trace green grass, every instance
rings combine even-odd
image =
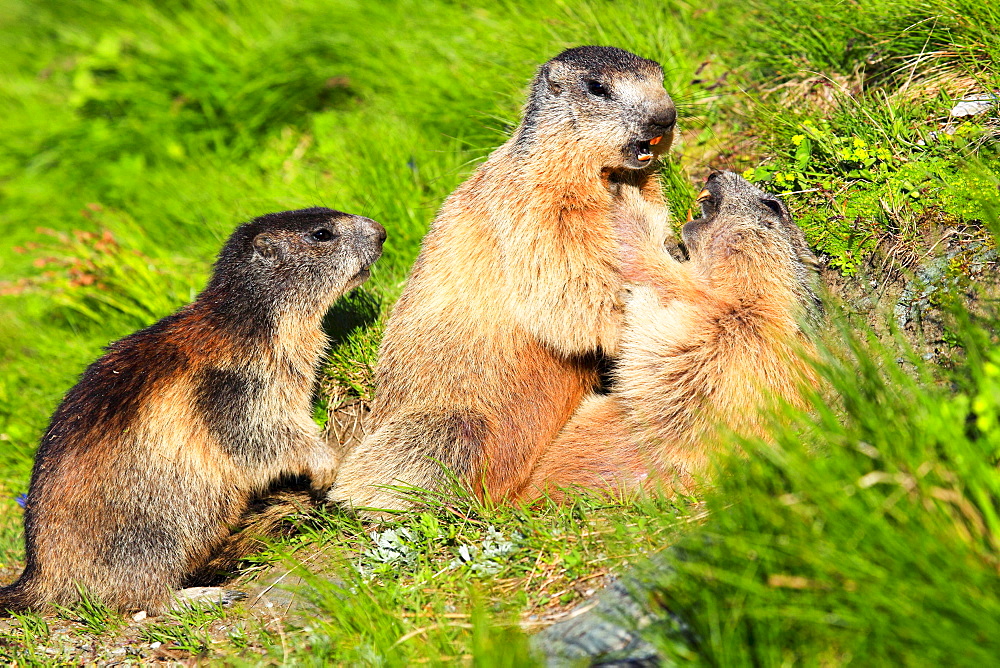
[[[985,231],[1000,176],[997,107],[967,120],[947,117],[958,96],[998,90],[1000,15],[989,3],[935,0],[843,2],[750,0],[458,4],[441,0],[364,3],[345,0],[162,2],[0,0],[0,235],[0,564],[12,576],[24,555],[16,495],[26,490],[32,454],[56,403],[102,346],[179,308],[203,285],[222,239],[240,222],[269,211],[321,204],[373,217],[386,225],[390,238],[370,282],[331,312],[326,324],[335,341],[317,399],[317,420],[345,396],[368,397],[380,330],[438,205],[515,125],[527,83],[538,64],[569,45],[613,44],[661,61],[681,117],[678,149],[664,169],[666,193],[680,225],[709,166],[736,169],[786,197],[813,246],[855,294],[871,292],[869,280],[907,283],[947,229],[960,230],[966,248],[950,256],[925,307],[944,319],[995,259],[996,237]],[[77,645],[111,648],[113,637],[149,657],[211,656],[235,663],[309,663],[522,665],[529,661],[524,633],[542,626],[545,610],[571,607],[604,573],[679,541],[686,557],[663,597],[698,631],[698,660],[713,664],[979,662],[995,636],[996,383],[988,373],[994,342],[987,330],[950,321],[934,346],[951,351],[949,369],[894,364],[908,346],[888,336],[868,342],[866,326],[889,332],[881,313],[853,326],[858,344],[831,357],[827,372],[834,406],[775,430],[776,446],[747,445],[751,457],[721,464],[729,473],[703,500],[609,504],[583,499],[569,508],[483,508],[461,499],[397,521],[393,550],[379,552],[365,526],[335,512],[302,518],[301,532],[264,552],[244,580],[285,556],[308,564],[319,615],[295,627],[240,611],[188,614],[122,626],[98,610],[78,610],[44,624],[27,615],[0,629],[0,657],[29,664],[81,660]],[[488,564],[482,553],[499,542],[514,546]],[[989,293],[971,309],[980,314],[990,309]]]
[[[544,613],[574,604],[587,592],[599,587],[606,571],[637,560],[668,542],[683,518],[690,518],[690,507],[655,501],[630,504],[611,504],[582,499],[571,508],[541,507],[526,511],[504,507],[488,508],[460,498],[432,504],[428,509],[372,533],[353,518],[327,514],[303,537],[308,548],[342,561],[335,581],[313,579],[311,583],[319,610],[311,624],[312,634],[325,644],[325,660],[351,663],[363,660],[365,652],[384,656],[391,665],[405,665],[424,657],[473,654],[485,661],[490,657],[475,652],[483,634],[506,634],[515,639],[514,648],[525,649],[519,625],[540,629]]]
[[[973,665],[990,662],[998,654],[998,574],[1000,475],[996,467],[1000,450],[1000,357],[996,336],[999,312],[993,307],[991,317],[975,325],[958,312],[967,362],[946,373],[914,357],[897,361],[898,352],[843,326],[839,335],[849,343],[823,365],[831,396],[817,397],[812,416],[789,416],[775,431],[775,443],[746,443],[751,458],[724,462],[719,486],[707,497],[708,521],[677,544],[676,572],[661,590],[664,605],[690,622],[700,640],[697,651],[710,664],[856,663],[864,665]]]
[[[606,574],[636,563],[672,541],[680,528],[698,518],[698,506],[655,499],[620,504],[584,498],[567,507],[542,504],[532,509],[485,506],[462,494],[445,498],[429,498],[426,509],[379,528],[377,533],[345,513],[317,511],[299,518],[299,532],[271,550],[259,554],[245,579],[261,570],[273,577],[281,589],[284,574],[305,580],[295,586],[311,603],[292,610],[291,627],[283,619],[287,609],[256,608],[248,615],[242,605],[231,611],[205,609],[171,613],[160,618],[128,623],[89,602],[64,612],[58,624],[95,645],[126,647],[131,654],[151,656],[161,649],[179,656],[209,656],[241,662],[328,664],[374,663],[403,666],[450,657],[477,656],[478,666],[524,665],[531,661],[524,629],[537,630],[547,624],[548,615],[568,609],[602,585]],[[0,657],[30,663],[37,619],[20,616],[16,626],[0,633]],[[76,655],[85,661],[103,656],[100,649]],[[489,650],[502,645],[503,656]]]

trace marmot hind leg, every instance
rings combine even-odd
[[[462,480],[474,479],[483,466],[485,446],[484,440],[489,432],[486,419],[476,411],[451,409],[436,413],[400,414],[365,437],[363,441],[346,455],[337,473],[337,479],[326,500],[330,502],[349,506],[375,518],[378,510],[402,510],[411,506],[399,491],[390,487],[410,487],[432,490],[440,489],[450,473]]]
[[[567,490],[574,488],[584,488],[603,491],[617,498],[642,491],[647,475],[644,459],[630,432],[617,401],[611,395],[592,395],[584,400],[569,422],[539,459],[525,488],[524,498],[531,499],[547,496],[558,501],[563,499]]]

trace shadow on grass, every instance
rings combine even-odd
[[[354,290],[338,300],[332,308],[325,315],[322,326],[334,346],[346,340],[356,331],[369,328],[378,321],[382,308],[382,296],[360,288]]]

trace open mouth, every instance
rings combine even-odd
[[[701,213],[701,217],[704,218],[708,217],[714,207],[714,203],[713,194],[705,187],[696,198],[696,203],[700,205]]]
[[[636,144],[636,160],[641,163],[647,163],[653,159],[654,155],[652,147],[658,144],[662,139],[662,135],[660,135],[647,140],[638,141]]]
[[[697,239],[701,232],[711,224],[714,219],[716,207],[716,201],[712,193],[706,187],[696,196],[695,203],[701,207],[698,218],[692,218],[691,210],[688,211],[688,220],[681,230],[681,235],[687,250],[689,257],[696,248],[697,244]]]

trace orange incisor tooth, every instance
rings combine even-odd
[[[646,154],[647,155],[638,156],[638,160],[642,161],[646,161],[650,159],[651,157],[650,155]]]
[[[703,189],[696,198],[696,202],[700,203],[710,198],[711,198],[711,194],[709,190]]]
[[[650,145],[656,145],[661,141],[662,137],[663,136],[658,136],[649,140]]]

